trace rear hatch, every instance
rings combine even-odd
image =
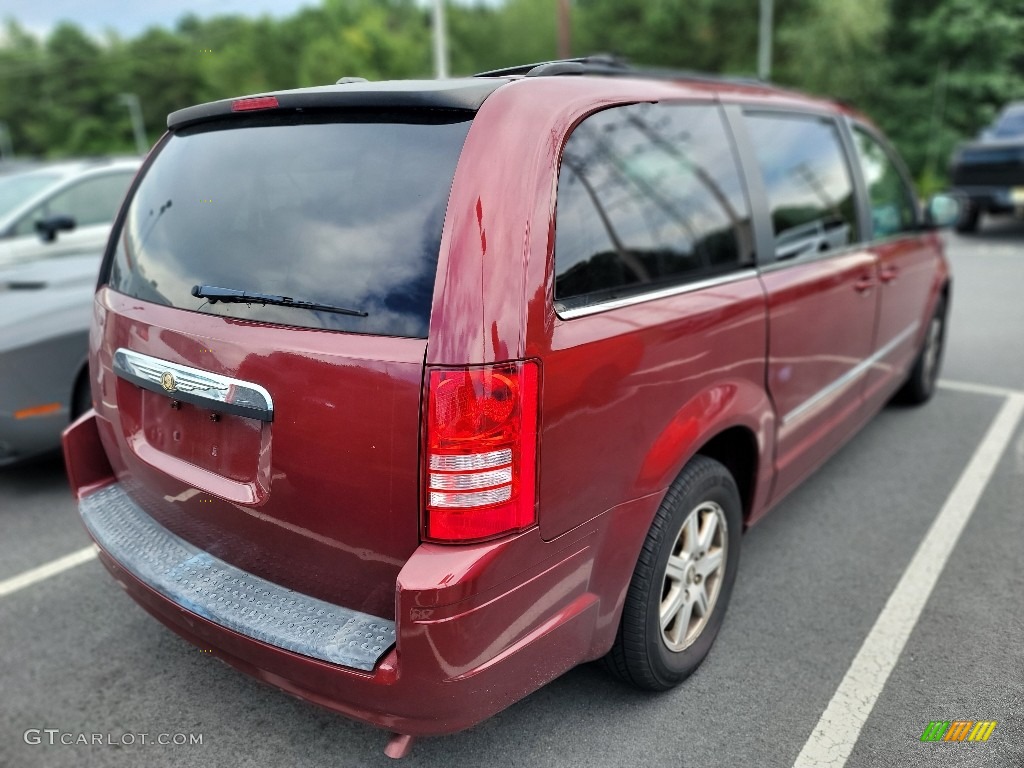
[[[362,105],[343,109],[320,100],[312,110],[283,97],[279,106],[273,98],[199,110],[163,138],[115,227],[97,296],[93,339],[97,410],[104,444],[124,488],[158,523],[222,560],[288,588],[382,618],[393,618],[396,574],[419,543],[419,487],[420,403],[425,349],[442,227],[455,167],[473,115],[471,110]],[[290,306],[216,301],[216,288],[290,298]]]

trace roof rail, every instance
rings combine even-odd
[[[779,89],[773,83],[752,77],[720,75],[690,70],[676,70],[667,68],[635,67],[627,59],[609,54],[596,54],[589,56],[520,65],[475,74],[473,77],[502,77],[523,76],[528,77],[570,75],[596,75],[638,77],[642,78],[676,80],[684,79],[715,83],[721,83]]]
[[[569,74],[609,74],[613,72],[622,73],[630,71],[631,67],[626,59],[609,54],[595,54],[583,57],[546,61],[520,65],[477,73],[472,77],[488,77],[532,76]]]

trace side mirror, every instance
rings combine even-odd
[[[35,228],[42,241],[47,243],[55,241],[57,237],[57,232],[73,230],[76,226],[76,222],[73,217],[61,214],[53,214],[44,219],[35,222]]]
[[[944,193],[938,193],[929,198],[925,210],[925,224],[931,228],[944,228],[952,226],[957,222],[965,205],[959,197]]]

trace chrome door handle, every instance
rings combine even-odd
[[[877,284],[874,278],[870,276],[863,276],[856,281],[854,285],[855,290],[860,293],[863,293],[869,290]]]
[[[880,279],[883,283],[887,283],[891,282],[897,278],[900,272],[899,267],[893,266],[889,266],[881,268],[879,275]]]

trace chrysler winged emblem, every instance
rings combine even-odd
[[[176,381],[174,375],[170,371],[166,371],[162,374],[160,382],[165,391],[170,392],[174,391],[176,387]]]

